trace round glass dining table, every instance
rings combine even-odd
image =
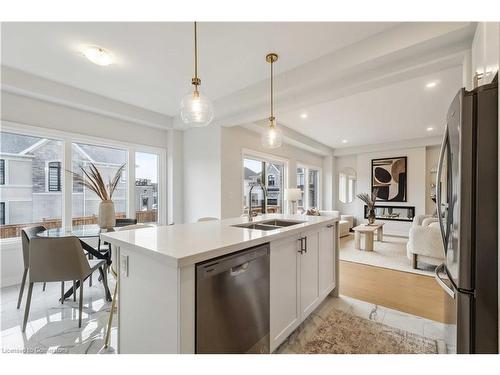
[[[78,225],[67,228],[61,227],[48,229],[37,234],[40,237],[57,237],[74,236],[80,238],[99,238],[101,233],[105,233],[114,231],[114,229],[104,229],[100,228],[97,224],[88,224],[84,225]]]
[[[114,231],[114,229],[102,229],[96,224],[87,224],[85,225],[79,225],[66,228],[62,227],[58,228],[52,228],[38,233],[37,236],[47,238],[54,238],[72,236],[79,238],[83,249],[89,253],[93,257],[100,259],[104,259],[107,261],[108,265],[111,264],[111,251],[110,244],[108,251],[104,252],[99,251],[100,249],[100,234]],[[83,240],[92,238],[98,238],[98,248],[96,249]],[[72,286],[64,295],[65,299],[70,297],[74,293]],[[108,288],[105,286],[106,299],[111,302],[111,295]],[[77,281],[76,287],[79,287],[79,281]],[[101,271],[101,277],[105,277]]]

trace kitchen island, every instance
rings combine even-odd
[[[313,216],[270,214],[253,218],[252,224],[247,217],[169,226],[161,226],[114,232],[103,234],[102,239],[112,244],[116,252],[117,266],[119,280],[118,297],[118,353],[196,353],[196,264],[269,243],[269,349],[273,352],[322,301],[329,294],[338,295],[338,218],[330,216]]]

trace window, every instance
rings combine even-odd
[[[5,183],[5,161],[4,159],[0,159],[0,185],[4,185]]]
[[[61,162],[49,162],[48,165],[48,191],[51,192],[60,192],[61,190]]]
[[[319,208],[319,196],[318,198],[319,190],[319,170],[309,169],[308,174],[308,204],[309,208],[316,207],[314,208]]]
[[[320,208],[320,170],[316,168],[312,168],[299,166],[297,169],[297,188],[301,189],[302,195],[301,199],[298,202],[298,207],[304,210],[312,208]]]
[[[243,205],[245,210],[249,208],[249,192],[252,187],[260,182],[264,182],[267,192],[267,202],[264,202],[264,194],[260,187],[255,187],[252,191],[252,205],[257,212],[262,212],[267,208],[268,213],[283,213],[283,192],[284,170],[284,164],[279,162],[251,157],[245,157],[243,161],[244,177],[244,200]]]
[[[2,198],[0,233],[0,238],[19,237],[22,227],[41,224],[49,228],[61,227],[62,213],[61,170],[63,151],[63,142],[55,139],[30,136],[13,132],[1,132],[0,142],[1,166],[2,172],[0,190]],[[47,187],[47,168],[50,162],[59,164],[59,173],[52,175],[60,177],[53,180],[60,188],[49,193]]]
[[[102,174],[105,184],[111,179],[123,163],[127,164],[120,176],[119,182],[112,198],[114,203],[117,218],[136,217],[139,222],[163,222],[167,219],[166,205],[160,192],[165,188],[163,171],[167,168],[162,168],[165,156],[163,149],[150,147],[144,149],[140,146],[129,145],[109,141],[109,145],[101,144],[104,140],[87,138],[83,141],[69,133],[39,129],[25,125],[16,126],[2,123],[2,130],[0,134],[0,185],[1,207],[0,238],[20,237],[22,227],[42,224],[50,229],[62,226],[63,211],[72,213],[64,218],[66,226],[97,223],[100,200],[95,193],[83,186],[75,183],[74,177],[64,169],[82,174],[80,167],[88,168],[91,162]],[[65,154],[66,146],[64,141],[59,139],[69,139],[69,155]],[[63,185],[73,179],[72,188],[64,190]],[[135,182],[135,187],[129,183],[129,174]],[[64,160],[68,161],[69,165],[64,166]]]
[[[127,150],[103,146],[80,143],[72,143],[72,171],[82,175],[81,167],[87,170],[92,163],[98,169],[105,183],[113,178],[115,174],[122,164],[126,163],[127,159]],[[76,182],[75,178],[73,178],[72,205],[72,210],[73,224],[96,224],[99,210],[100,198],[91,190]],[[117,218],[125,218],[127,204],[126,199],[127,185],[124,171],[122,175],[112,198]]]
[[[135,190],[136,212],[136,217],[137,221],[142,223],[147,222],[158,222],[158,154],[139,152],[135,152]]]

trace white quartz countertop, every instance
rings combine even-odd
[[[268,214],[253,218],[253,223],[274,219],[304,221],[304,223],[267,231],[234,227],[232,225],[248,223],[248,218],[243,217],[212,221],[166,226],[157,226],[132,230],[125,230],[101,234],[102,239],[115,245],[142,252],[167,262],[176,267],[182,267],[254,246],[308,230],[321,225],[337,222],[338,218],[331,216],[314,216],[275,214]]]

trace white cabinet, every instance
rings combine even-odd
[[[270,343],[271,351],[275,350],[322,301],[335,287],[335,226],[331,224],[326,224],[316,229],[283,239],[271,242],[270,263]]]
[[[335,287],[335,255],[334,248],[336,236],[334,224],[329,224],[321,229],[319,233],[319,265],[320,269],[319,274],[319,280],[320,296],[324,297],[330,293]]]
[[[477,73],[482,74],[482,75],[478,82],[478,85],[486,84],[491,82],[495,74],[498,70],[499,60],[499,22],[480,22],[477,27],[475,35],[473,40],[471,52],[472,57],[471,61],[472,65],[472,77]]]
[[[270,263],[270,340],[271,350],[274,350],[300,323],[300,307],[299,302],[300,293],[299,289],[300,277],[300,272],[299,235],[271,242]]]
[[[304,250],[300,254],[300,295],[301,317],[302,320],[306,318],[318,305],[320,301],[319,276],[319,230],[311,231],[302,234]]]

